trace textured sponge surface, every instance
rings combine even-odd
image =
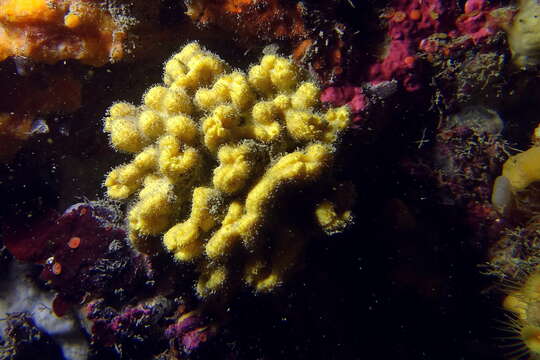
[[[105,120],[105,131],[109,133],[112,146],[120,151],[134,154],[134,160],[111,170],[105,181],[109,197],[116,199],[131,199],[131,205],[128,215],[129,232],[133,245],[141,251],[159,248],[159,239],[176,260],[195,262],[201,274],[195,288],[201,297],[227,289],[229,285],[243,283],[251,286],[257,291],[270,291],[283,282],[285,274],[296,264],[305,239],[298,225],[291,221],[277,220],[287,205],[280,195],[288,191],[300,191],[320,184],[332,188],[332,167],[338,137],[349,125],[349,108],[323,109],[319,101],[320,90],[290,59],[268,54],[246,72],[229,70],[229,66],[217,56],[205,50],[197,43],[189,43],[166,63],[162,84],[151,87],[143,96],[141,106],[120,102],[112,105]],[[330,199],[308,200],[303,211],[320,232],[329,234],[343,230],[351,221],[350,211],[339,212]],[[268,231],[279,221],[279,231]]]

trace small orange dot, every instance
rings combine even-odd
[[[414,10],[412,10],[409,14],[409,18],[412,20],[416,21],[420,19],[421,19],[422,15],[421,11],[416,9]]]
[[[81,241],[80,237],[71,237],[69,241],[68,240],[68,245],[71,249],[75,249],[79,247]]]
[[[412,66],[415,62],[415,57],[413,56],[408,56],[404,58],[404,63],[408,66]]]
[[[69,28],[74,28],[80,26],[82,22],[80,16],[79,16],[75,14],[67,14],[64,18],[64,25]]]
[[[62,265],[60,263],[56,262],[52,265],[52,270],[53,274],[58,275],[60,275],[62,271]]]
[[[80,211],[80,215],[82,216],[86,214],[88,210],[86,209],[88,208],[82,208]]]

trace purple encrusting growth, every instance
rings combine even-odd
[[[208,320],[197,311],[193,311],[183,315],[173,324],[168,327],[165,332],[165,336],[169,339],[171,348],[189,354],[200,347],[204,343],[212,336],[215,335],[216,330],[214,326],[208,326]]]
[[[168,347],[167,351],[173,359],[194,353],[216,333],[216,327],[209,324],[209,320],[198,311],[192,311],[184,314],[186,307],[182,302],[174,311],[176,302],[168,300],[164,297],[159,296],[146,302],[133,306],[127,306],[119,311],[109,306],[102,300],[90,302],[86,307],[86,317],[91,323],[90,333],[93,346],[113,347],[122,354],[132,354],[145,352],[149,354],[161,352]]]
[[[349,86],[333,86],[325,89],[321,94],[320,98],[321,102],[330,104],[333,106],[339,106],[348,105],[350,109],[352,120],[354,125],[358,125],[362,119],[362,112],[369,106],[369,102],[361,87]]]
[[[359,127],[372,116],[374,103],[399,93],[416,91],[429,88],[434,81],[444,94],[450,93],[449,88],[456,87],[453,96],[447,95],[444,100],[450,103],[465,100],[480,89],[493,87],[485,85],[487,77],[492,85],[500,78],[498,65],[502,63],[502,55],[493,51],[500,45],[502,29],[510,24],[513,12],[511,8],[492,5],[487,0],[468,0],[462,6],[455,1],[425,0],[393,0],[383,14],[387,31],[387,40],[381,48],[380,53],[376,60],[370,64],[363,76],[356,80],[349,79],[346,85],[332,85],[324,89],[320,98],[323,103],[329,103],[335,106],[349,105],[354,128]]]
[[[404,90],[410,92],[417,91],[430,82],[421,78],[426,66],[421,66],[420,57],[426,57],[429,61],[432,56],[440,54],[447,60],[454,58],[459,53],[466,49],[473,48],[479,48],[510,22],[512,11],[490,5],[486,0],[467,0],[462,11],[458,2],[454,1],[427,0],[393,0],[390,7],[383,16],[387,18],[387,30],[388,44],[385,49],[384,54],[379,61],[371,65],[366,80],[372,84],[376,84],[382,81],[396,79],[402,84]]]
[[[43,220],[31,227],[29,231],[12,231],[4,240],[6,247],[19,260],[45,264],[39,277],[45,281],[58,293],[52,305],[55,313],[60,316],[67,312],[72,306],[86,299],[98,297],[108,297],[121,302],[137,284],[142,284],[152,277],[147,258],[142,255],[136,255],[127,244],[125,231],[114,224],[115,212],[108,207],[94,203],[81,203],[72,206],[60,216],[52,212]]]
[[[417,47],[421,40],[434,33],[443,32],[449,16],[453,13],[455,4],[451,2],[444,5],[440,0],[420,1],[412,1],[394,0],[391,9],[386,15],[388,19],[388,30],[387,34],[389,41],[385,54],[382,60],[372,65],[369,70],[368,81],[376,83],[387,80],[397,79],[401,81],[406,91],[415,91],[421,88],[421,82],[418,77],[418,67],[416,56]]]
[[[142,305],[133,307],[129,306],[120,311],[118,311],[108,305],[102,300],[98,300],[87,305],[86,309],[87,315],[87,319],[92,322],[91,331],[91,343],[107,347],[118,346],[123,346],[125,351],[129,348],[137,347],[137,342],[141,347],[144,340],[152,339],[155,341],[160,339],[165,340],[161,334],[161,326],[155,326],[163,319],[166,308],[166,304]]]

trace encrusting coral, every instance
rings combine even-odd
[[[100,66],[110,61],[115,61],[121,59],[123,55],[123,44],[126,34],[123,28],[104,5],[94,1],[72,0],[59,0],[55,1],[39,0],[0,0],[0,61],[12,56],[21,56],[28,57],[37,62],[53,63],[66,59],[76,59],[86,64]]]
[[[105,120],[105,131],[109,133],[112,145],[118,150],[135,154],[133,161],[111,170],[105,182],[109,196],[114,199],[125,199],[135,194],[137,198],[127,214],[130,238],[137,249],[144,252],[155,251],[155,238],[163,233],[163,244],[178,261],[194,261],[201,273],[197,286],[198,295],[205,296],[217,292],[235,280],[241,279],[257,291],[270,291],[282,282],[286,273],[295,263],[302,250],[306,229],[293,219],[309,214],[307,223],[329,234],[341,231],[352,221],[350,187],[338,184],[332,179],[331,172],[338,137],[350,122],[348,107],[331,108],[323,112],[319,100],[319,87],[306,79],[301,70],[288,59],[274,55],[265,55],[258,65],[251,66],[247,74],[240,71],[230,71],[228,65],[214,54],[204,50],[196,43],[189,43],[165,64],[164,85],[154,86],[147,91],[140,106],[120,102],[112,105]],[[292,201],[302,194],[302,201]],[[349,197],[339,195],[348,190]]]

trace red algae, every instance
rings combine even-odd
[[[417,55],[422,52],[428,54],[428,60],[433,56],[441,54],[447,57],[452,57],[455,53],[471,47],[482,44],[497,34],[510,21],[511,16],[508,12],[489,4],[486,0],[469,0],[465,3],[463,13],[459,13],[457,4],[453,2],[442,2],[438,0],[415,0],[411,1],[395,0],[385,15],[387,19],[387,33],[388,43],[385,47],[384,53],[375,64],[371,65],[367,77],[368,82],[376,84],[382,81],[395,79],[400,81],[406,91],[413,92],[422,89],[422,70]]]
[[[88,203],[75,205],[59,216],[53,211],[42,220],[34,223],[29,230],[7,229],[4,242],[11,254],[19,260],[32,262],[44,265],[39,277],[45,281],[58,293],[52,305],[55,313],[60,316],[69,310],[73,304],[79,303],[83,299],[98,295],[105,296],[120,289],[124,292],[146,275],[144,256],[132,253],[125,240],[125,232],[109,222],[111,210],[105,207]]]
[[[353,122],[357,125],[362,119],[361,113],[365,110],[369,103],[367,98],[363,91],[360,87],[348,86],[335,86],[326,88],[321,94],[320,99],[323,102],[331,104],[333,106],[339,106],[348,105],[351,111]]]
[[[410,61],[415,57],[418,44],[423,38],[433,33],[442,31],[442,24],[443,14],[453,11],[453,6],[445,6],[438,0],[423,1],[419,0],[408,1],[398,0],[393,2],[392,9],[392,14],[400,13],[405,15],[399,17],[391,16],[388,21],[388,33],[389,43],[382,60],[372,65],[369,70],[369,81],[376,83],[387,80],[397,79],[402,81],[406,91],[415,91],[420,89],[421,85],[415,73],[414,61]]]

